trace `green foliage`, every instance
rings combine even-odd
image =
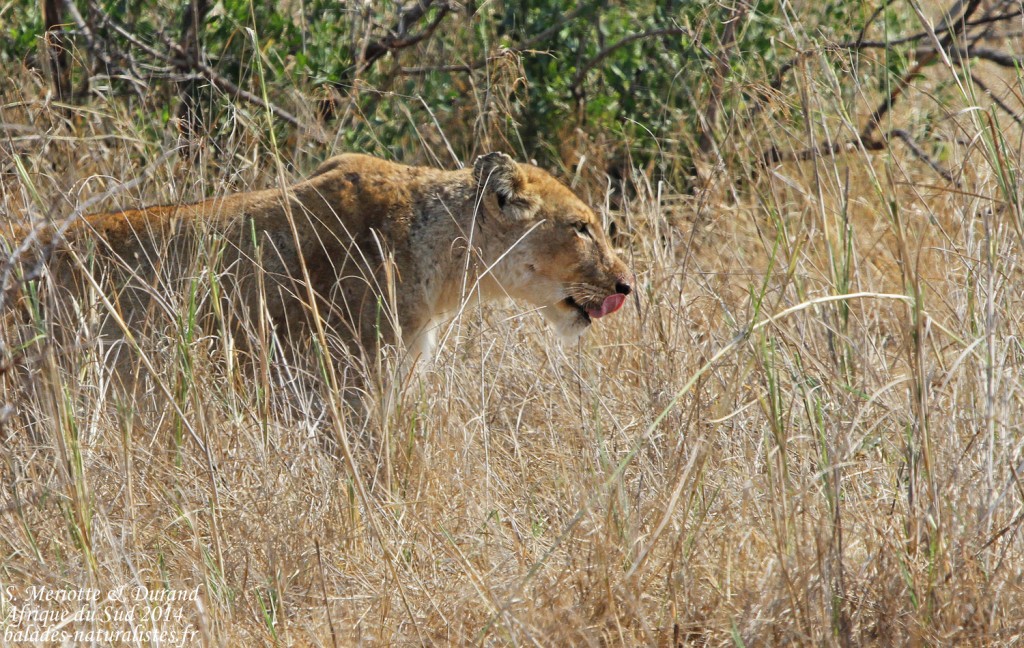
[[[324,0],[259,3],[252,0],[218,0],[207,13],[201,31],[204,63],[239,88],[259,94],[253,56],[261,56],[265,84],[272,101],[307,122],[334,118],[340,146],[401,159],[443,156],[448,145],[462,159],[492,148],[503,148],[554,167],[572,161],[566,147],[594,145],[607,163],[616,160],[651,166],[669,177],[688,172],[691,158],[711,141],[721,141],[735,116],[757,100],[750,89],[764,86],[792,56],[792,47],[780,48],[777,41],[785,36],[788,9],[776,0],[739,4],[648,0],[626,3],[597,0],[578,5],[560,0],[508,0],[481,4],[472,12],[433,6],[400,30],[401,16],[413,3],[385,2],[361,5]],[[143,94],[124,72],[105,81],[130,104],[140,121],[158,115],[160,128],[168,129],[178,110],[181,70],[170,60],[157,60],[138,43],[168,54],[179,41],[187,3],[162,0],[100,0],[91,12],[86,1],[78,4],[89,17],[98,41],[113,62],[134,61],[130,73],[149,73]],[[197,101],[207,136],[217,145],[237,129],[238,110],[250,115],[262,110],[201,79],[188,90]],[[832,41],[851,37],[872,14],[872,8],[848,3],[803,6],[799,11],[804,26]],[[39,13],[19,4],[9,9],[0,49],[0,61],[28,60],[41,40]],[[414,46],[400,47],[369,63],[360,58],[366,45],[423,36]],[[903,50],[893,49],[876,83],[905,70]],[[874,27],[878,32],[903,29],[892,11],[885,11]],[[83,50],[82,34],[70,29],[77,48]],[[134,42],[111,23],[134,35]],[[139,123],[143,133],[154,125]],[[439,28],[426,34],[436,20]]]
[[[31,3],[19,3],[15,2],[0,7],[0,63],[6,67],[12,64],[24,62],[34,54],[43,30],[43,24],[38,8]]]

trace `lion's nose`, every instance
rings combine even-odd
[[[617,281],[615,288],[616,288],[616,292],[625,295],[629,295],[632,291],[631,286],[623,281],[619,280],[621,281]]]

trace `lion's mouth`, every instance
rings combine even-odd
[[[563,301],[566,305],[578,311],[583,319],[587,324],[591,323],[593,319],[597,319],[615,312],[620,309],[625,301],[625,295],[621,293],[615,293],[606,297],[599,305],[589,305],[585,306],[578,303],[574,297],[570,296]]]
[[[582,320],[588,325],[592,323],[591,317],[587,310],[582,306],[571,296],[563,299],[563,303],[578,312]]]

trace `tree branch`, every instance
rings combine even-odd
[[[44,28],[41,57],[44,62],[44,68],[53,88],[55,98],[59,101],[65,101],[69,99],[71,94],[70,83],[70,71],[68,63],[67,37],[62,26],[63,22],[60,8],[61,0],[41,0],[40,7]]]
[[[857,50],[864,49],[882,49],[914,42],[922,40],[930,36],[929,32],[923,31],[906,36],[884,41],[871,41],[860,39],[839,43],[834,46],[841,49]],[[1005,13],[988,16],[964,23],[968,29],[978,26],[997,23],[1021,16],[1024,10],[1016,10]],[[937,36],[945,34],[952,28],[948,25],[943,25],[933,30]]]
[[[201,121],[201,105],[198,98],[199,92],[199,84],[193,77],[179,83],[179,105],[177,111],[179,127],[186,143],[181,149],[183,157],[189,155],[197,138]],[[190,65],[201,60],[203,26],[209,7],[208,0],[191,0],[187,5],[183,15],[179,48],[185,55],[186,62]]]
[[[791,152],[783,152],[773,146],[764,155],[765,162],[771,164],[786,161],[807,161],[823,157],[830,157],[857,150],[874,151],[879,151],[888,149],[893,138],[901,140],[915,157],[924,162],[934,171],[944,179],[955,186],[959,186],[959,182],[955,179],[954,174],[945,168],[920,147],[912,136],[906,130],[895,128],[885,133],[881,139],[853,139],[842,142],[826,142],[818,146]]]
[[[987,48],[969,46],[965,48],[961,47],[950,49],[949,51],[958,55],[960,59],[976,58],[991,62],[1002,67],[1015,68],[1020,67],[1024,62],[1024,56],[1020,55],[1013,55]]]
[[[549,27],[511,47],[503,48],[499,57],[512,53],[521,53],[547,40],[560,31],[565,24],[596,8],[596,4],[581,4],[572,10],[565,13],[552,23]],[[413,75],[423,75],[435,72],[449,72],[470,73],[486,66],[488,62],[496,57],[491,56],[466,64],[439,66],[404,67],[399,70],[400,74]]]
[[[409,35],[408,26],[415,23],[422,18],[433,4],[433,0],[420,0],[411,8],[400,13],[398,22],[392,30],[392,35],[368,44],[363,52],[362,59],[358,66],[359,73],[365,71],[377,60],[390,53],[410,47],[430,37],[436,30],[447,14],[451,11],[451,7],[446,3],[438,5],[438,13],[427,27],[419,34]]]
[[[923,150],[918,145],[912,136],[906,131],[902,129],[891,129],[885,136],[887,144],[894,137],[902,140],[912,154],[920,160],[924,162],[939,175],[949,183],[959,187],[959,183],[950,171],[946,169]]]
[[[570,86],[574,90],[580,86],[587,74],[591,71],[602,61],[616,50],[636,41],[648,38],[671,36],[690,35],[688,30],[678,27],[653,29],[630,35],[606,47],[585,65],[578,70]]]
[[[973,83],[978,86],[981,90],[989,96],[996,105],[1004,111],[1019,125],[1024,125],[1024,116],[1016,112],[1000,98],[994,94],[982,80],[972,73],[970,77]]]
[[[885,100],[873,111],[861,133],[861,140],[870,139],[872,134],[880,125],[882,117],[891,109],[896,100],[909,85],[911,80],[922,68],[930,63],[937,54],[936,49],[932,49],[929,54],[920,57],[910,71],[903,75]],[[961,15],[954,21],[947,19],[943,26],[948,29],[937,45],[939,50],[947,50],[952,44],[966,29],[966,23],[981,4],[981,0],[968,0],[968,4]]]
[[[291,113],[271,102],[266,102],[260,97],[240,87],[232,81],[224,77],[202,60],[201,52],[191,60],[184,49],[164,34],[157,33],[170,53],[161,51],[145,43],[105,14],[100,13],[105,25],[109,26],[131,43],[148,54],[168,64],[180,72],[198,74],[212,85],[233,98],[242,100],[269,111],[276,117],[298,128],[319,142],[324,141],[323,135],[308,126]]]
[[[883,11],[889,7],[893,0],[884,0],[884,2],[877,7],[862,27],[855,42],[858,45],[864,41],[867,32],[871,25]]]
[[[179,59],[164,56],[165,60],[175,65],[182,70],[194,69],[198,72],[217,88],[236,99],[241,99],[269,111],[280,119],[311,134],[310,129],[294,115],[288,111],[272,103],[266,102],[258,96],[241,88],[228,79],[222,76],[208,65],[201,61],[194,61],[189,66],[184,58],[184,54],[176,44],[172,44],[173,48]]]
[[[89,25],[85,20],[73,0],[63,0],[63,6],[85,40],[87,50],[103,67],[104,71],[107,75],[121,73],[130,84],[141,97],[145,86],[139,79],[139,75],[133,73],[114,60],[108,52],[100,43]],[[129,60],[123,53],[114,52],[119,60]],[[87,85],[88,78],[82,83]],[[101,14],[101,19],[105,17]]]
[[[719,46],[719,51],[714,55],[715,63],[715,69],[707,107],[702,119],[701,130],[698,140],[698,149],[704,153],[710,152],[714,145],[713,133],[717,119],[718,112],[721,107],[721,97],[726,77],[730,70],[730,53],[735,44],[735,27],[737,23],[741,22],[750,8],[747,2],[741,0],[734,8],[730,20],[726,23]]]
[[[877,16],[892,0],[887,0],[871,16],[855,40],[838,43],[830,46],[837,49],[856,51],[871,49],[887,49],[891,47],[915,42],[925,39],[933,33],[937,36],[946,35],[951,29],[962,26],[965,31],[974,27],[999,23],[1024,15],[1024,8],[996,14],[983,16],[973,20],[948,21],[936,28],[932,32],[922,31],[906,36],[882,41],[863,39],[871,23]],[[1020,63],[1022,58],[987,49],[972,48],[966,51],[972,55],[964,58],[981,58],[1006,67],[1012,67]],[[769,86],[772,90],[779,91],[787,74],[806,57],[820,51],[817,49],[799,50],[792,58],[781,66]],[[935,48],[919,48],[914,54],[920,59],[935,53]],[[758,112],[762,104],[758,104],[753,111]]]

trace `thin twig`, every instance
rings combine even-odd
[[[925,163],[944,179],[958,188],[960,184],[955,178],[953,174],[930,156],[922,149],[918,145],[912,136],[906,130],[896,128],[890,130],[886,136],[887,141],[894,137],[901,139],[913,155]]]
[[[470,73],[486,64],[489,59],[485,59],[476,63],[470,64],[443,65],[439,66],[402,67],[397,71],[401,74],[406,75],[424,75],[436,72],[449,73]]]
[[[736,24],[741,22],[751,7],[748,3],[742,0],[733,9],[731,18],[726,23],[719,46],[719,51],[714,54],[715,66],[707,107],[703,116],[700,134],[698,138],[698,147],[701,152],[706,153],[710,152],[714,145],[713,133],[717,119],[718,112],[721,107],[721,97],[724,87],[725,79],[730,70],[730,53],[735,45]]]
[[[890,141],[894,138],[901,140],[915,157],[924,162],[944,179],[955,186],[960,186],[953,173],[945,168],[920,147],[910,133],[902,129],[895,128],[888,131],[881,139],[851,140],[840,142],[826,142],[818,146],[791,152],[783,152],[774,147],[770,148],[765,154],[764,158],[767,163],[775,163],[783,161],[807,161],[822,157],[834,156],[857,150],[875,151],[886,150],[889,146]]]
[[[258,96],[241,88],[227,78],[223,77],[209,66],[201,61],[195,61],[192,66],[204,75],[214,86],[235,98],[239,98],[269,111],[282,120],[305,131],[309,134],[315,135],[314,131],[308,127],[294,115],[273,103],[267,102]]]
[[[194,60],[189,61],[187,55],[178,44],[161,34],[162,39],[167,47],[173,52],[175,56],[157,52],[157,56],[183,71],[194,70],[200,73],[213,85],[233,98],[242,99],[272,113],[276,117],[298,128],[319,142],[323,142],[324,138],[316,131],[305,124],[293,114],[271,102],[265,100],[261,97],[238,86],[232,81],[222,76],[215,70],[203,61],[202,54]],[[255,56],[262,55],[256,51]]]
[[[860,135],[861,139],[868,140],[872,138],[874,133],[880,125],[883,117],[887,114],[905,89],[909,87],[914,77],[918,75],[925,64],[922,60],[918,60],[911,68],[900,77],[889,93],[870,115]]]
[[[864,40],[868,30],[880,14],[889,7],[893,0],[885,0],[882,4],[877,7],[862,27],[855,41],[855,48],[859,49]]]
[[[136,47],[153,57],[167,63],[175,69],[184,73],[195,72],[214,86],[234,99],[241,99],[270,112],[278,118],[301,130],[318,142],[324,142],[322,134],[307,125],[290,112],[271,102],[266,102],[260,97],[240,87],[232,81],[224,77],[203,61],[204,57],[200,51],[196,56],[191,56],[178,44],[162,33],[157,33],[169,52],[162,51],[144,42],[108,15],[97,9],[98,14],[103,24],[110,27]]]
[[[1015,68],[1019,67],[1024,64],[1024,56],[1020,55],[1014,55],[987,48],[975,47],[972,46],[964,48],[960,47],[949,50],[952,53],[956,54],[959,58],[964,59],[976,58],[991,62],[1002,67]]]
[[[71,77],[68,62],[68,39],[62,26],[63,21],[59,7],[59,2],[55,0],[43,0],[40,5],[44,26],[43,46],[42,50],[47,72],[53,88],[54,94],[58,101],[66,101],[70,98],[71,90]]]
[[[87,49],[103,66],[108,75],[121,73],[123,77],[129,81],[136,92],[141,96],[145,86],[135,75],[116,63],[99,43],[95,35],[88,24],[84,19],[73,0],[64,0],[63,5],[85,40]],[[119,54],[119,58],[127,58]]]
[[[549,39],[560,31],[565,24],[574,20],[586,12],[596,8],[596,4],[582,4],[564,14],[556,20],[546,29],[528,38],[513,46],[502,48],[500,54],[496,56],[489,56],[470,63],[453,65],[406,67],[400,68],[398,72],[405,75],[422,75],[434,72],[447,72],[470,73],[476,70],[484,68],[490,61],[507,55],[511,53],[522,53]]]
[[[940,51],[947,50],[966,28],[966,23],[981,4],[981,0],[969,0],[967,5],[962,14],[955,21],[947,19],[942,27],[946,27],[946,33],[938,43],[937,49],[932,49],[920,56],[912,68],[899,79],[896,85],[882,103],[873,111],[861,133],[861,140],[870,139],[874,131],[880,127],[882,118],[891,110],[897,99],[923,67],[931,63]]]
[[[689,31],[680,27],[653,29],[630,35],[608,46],[602,50],[592,59],[579,69],[570,86],[573,89],[578,88],[590,71],[611,54],[618,49],[636,41],[649,38],[686,35],[692,37]]]
[[[581,4],[574,9],[567,12],[554,22],[546,29],[519,43],[511,49],[514,51],[524,51],[546,41],[559,32],[564,25],[574,20],[587,12],[597,9],[598,5],[603,3],[597,3]]]
[[[984,82],[973,73],[971,73],[970,77],[973,83],[979,87],[982,91],[988,95],[995,104],[1009,115],[1017,124],[1024,125],[1024,118],[1021,114],[1014,111],[1012,107],[1005,103],[1001,98],[994,94]]]
[[[401,13],[397,25],[392,31],[392,35],[368,44],[363,52],[363,60],[357,65],[360,72],[367,70],[374,62],[387,54],[410,47],[432,36],[442,21],[451,10],[450,6],[446,3],[438,5],[438,13],[430,24],[420,34],[408,35],[408,26],[422,18],[433,4],[433,0],[421,0],[415,6]]]
[[[857,50],[866,49],[882,49],[919,41],[926,38],[930,35],[926,30],[903,37],[880,41],[871,41],[859,39],[835,44],[834,46],[841,49]],[[998,23],[1023,15],[1024,10],[1016,10],[1006,13],[989,16],[965,23],[968,29],[982,25]],[[933,30],[936,35],[943,35],[951,29],[947,24]]]
[[[186,157],[192,154],[198,135],[201,119],[201,104],[198,98],[200,84],[192,79],[185,79],[178,83],[179,104],[176,112],[180,129],[188,145],[181,148],[182,155]],[[202,55],[203,24],[209,9],[209,0],[190,0],[187,5],[182,20],[180,48],[185,54],[188,62],[199,61]]]
[[[833,156],[853,151],[858,149],[858,142],[854,140],[839,142],[826,142],[818,146],[794,151],[782,151],[773,146],[766,151],[763,156],[766,163],[771,164],[786,161],[806,161],[822,157]],[[860,141],[860,147],[868,151],[877,151],[886,149],[885,142],[873,139]]]
[[[974,20],[947,22],[936,28],[932,32],[922,31],[907,36],[884,40],[863,40],[864,35],[879,11],[886,6],[888,2],[875,12],[861,30],[857,39],[834,44],[828,48],[856,51],[871,49],[886,49],[896,46],[923,40],[933,33],[938,36],[947,34],[957,23],[968,29],[983,25],[990,25],[1002,22],[1024,15],[1024,8],[998,14],[985,16]],[[972,48],[962,55],[963,58],[982,58],[1007,67],[1012,67],[1021,63],[1021,57],[1016,57],[992,50]],[[771,90],[779,91],[787,74],[793,70],[803,59],[820,51],[820,48],[799,50],[794,56],[780,67],[770,85]],[[915,55],[920,59],[934,53],[934,48],[919,48]],[[758,113],[763,104],[759,103],[753,110]]]

